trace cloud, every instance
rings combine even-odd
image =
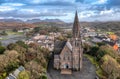
[[[30,9],[22,9],[20,10],[14,10],[5,12],[1,12],[0,15],[0,17],[8,17],[21,18],[33,18],[40,17],[53,16],[53,17],[56,16],[67,16],[65,14],[58,12],[58,13],[54,11],[53,13],[52,11],[50,12],[46,10],[45,12],[45,10],[40,12],[36,10]]]
[[[108,0],[108,6],[120,6],[120,0]]]
[[[108,0],[98,0],[98,1],[91,3],[94,4],[103,4],[107,3]]]
[[[120,9],[118,8],[112,8],[109,10],[105,9],[102,11],[98,11],[100,12],[95,13],[88,18],[88,17],[83,18],[84,22],[85,20],[88,21],[96,21],[94,20],[103,21],[120,21],[119,14],[120,16]]]
[[[52,6],[74,6],[75,4],[68,2],[57,1],[51,2],[53,1],[49,2],[41,3],[41,5]]]
[[[33,4],[39,4],[43,3],[56,2],[61,2],[64,3],[62,2],[74,3],[76,1],[74,0],[60,0],[62,1],[58,0],[0,0],[0,3],[20,3]]]
[[[9,11],[15,10],[15,8],[14,7],[6,6],[0,6],[0,12]]]
[[[76,2],[79,2],[87,4],[103,4],[107,2],[109,0],[76,0]]]
[[[15,7],[24,6],[26,4],[20,3],[5,3],[0,6],[8,6]]]
[[[93,21],[97,19],[98,20],[112,20],[116,18],[118,20],[120,12],[120,0],[0,0],[0,18],[8,18],[6,17],[21,18],[25,19],[34,18],[41,18],[39,19],[48,18],[57,18],[66,21],[73,21],[74,17],[75,10],[78,10],[79,14],[80,21]]]

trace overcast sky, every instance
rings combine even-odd
[[[75,11],[78,10],[79,17],[80,21],[119,21],[120,19],[120,0],[0,0],[0,19],[7,18],[12,18],[25,20],[30,19],[60,19],[67,22],[72,22],[74,17]]]

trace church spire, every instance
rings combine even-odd
[[[73,38],[78,38],[80,34],[79,35],[79,30],[80,26],[79,23],[78,14],[76,10],[75,17],[73,25]]]

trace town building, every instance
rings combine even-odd
[[[55,42],[54,55],[54,67],[55,69],[59,69],[61,70],[61,74],[72,74],[72,71],[80,71],[82,68],[82,56],[83,52],[82,47],[82,43],[80,30],[80,26],[77,12],[76,11],[75,18],[72,31],[72,38],[67,40],[68,41],[57,41]]]
[[[14,71],[14,72],[9,74],[9,76],[4,79],[17,79],[19,74],[21,73],[19,72],[25,71],[25,68],[22,66],[19,67],[19,68]]]

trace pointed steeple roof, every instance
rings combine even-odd
[[[79,37],[80,33],[79,35],[79,30],[80,26],[79,23],[78,14],[76,10],[76,12],[75,17],[73,25],[73,36],[74,38]]]

